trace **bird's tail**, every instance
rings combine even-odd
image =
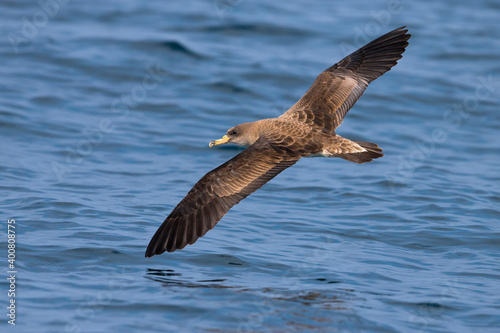
[[[362,163],[371,162],[372,160],[383,156],[382,150],[377,144],[369,142],[361,141],[353,141],[366,150],[367,151],[341,154],[337,155],[337,156],[349,161],[362,164]]]

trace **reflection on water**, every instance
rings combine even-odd
[[[218,283],[224,282],[225,279],[204,280],[194,281],[190,281],[181,279],[182,274],[177,273],[173,270],[168,269],[162,270],[158,269],[148,269],[146,274],[146,278],[157,282],[161,282],[165,287],[174,286],[178,287],[197,288],[233,288],[235,287],[224,286]]]

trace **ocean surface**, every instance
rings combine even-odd
[[[0,146],[1,227],[0,236],[0,332],[500,332],[500,2],[493,0],[465,1],[258,1],[238,0],[192,1],[127,1],[7,0],[0,2]],[[184,250],[147,259],[143,255],[150,238],[171,210],[203,175],[242,150],[228,146],[209,148],[208,143],[236,124],[280,115],[300,98],[320,72],[377,36],[406,24],[413,36],[398,66],[370,85],[337,132],[346,138],[375,142],[383,148],[385,156],[363,166],[340,159],[304,158],[231,210],[212,231]],[[15,225],[15,263],[8,267],[8,220]],[[15,327],[8,323],[10,299],[15,300]],[[15,296],[9,295],[13,275]]]

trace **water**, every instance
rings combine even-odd
[[[500,325],[499,260],[500,216],[499,159],[500,22],[498,1],[488,0],[472,2],[356,1],[343,4],[326,1],[306,2],[226,1],[169,2],[149,1],[52,2],[45,15],[37,1],[2,1],[0,55],[2,93],[0,97],[2,254],[2,332],[179,332],[291,332],[495,332]],[[234,147],[208,148],[208,142],[219,137],[235,124],[280,115],[305,92],[320,72],[369,39],[405,24],[413,35],[404,57],[393,70],[372,84],[337,131],[347,138],[377,142],[384,150],[385,157],[361,166],[339,159],[304,159],[232,209],[208,235],[181,251],[145,259],[143,254],[151,236],[166,216],[201,176],[241,151]],[[16,328],[7,323],[7,219],[16,219]]]

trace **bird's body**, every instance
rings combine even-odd
[[[335,129],[341,124],[346,113],[361,96],[369,83],[391,69],[402,56],[410,36],[404,28],[399,28],[371,42],[321,73],[305,95],[293,106],[279,117],[241,124],[229,129],[222,139],[211,141],[210,146],[232,142],[248,148],[217,168],[206,174],[174,209],[157,231],[151,240],[146,252],[147,257],[184,248],[188,244],[192,244],[214,226],[227,212],[233,206],[255,191],[282,171],[296,163],[302,157],[320,156],[327,157],[339,157],[355,163],[364,163],[383,156],[381,149],[375,143],[360,141],[352,141],[336,134]]]

